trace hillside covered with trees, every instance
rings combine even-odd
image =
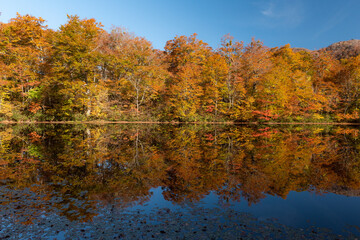
[[[119,28],[113,28],[110,32],[106,31],[100,23],[93,19],[81,19],[77,16],[69,16],[68,21],[57,30],[48,29],[43,19],[27,15],[18,15],[7,23],[0,23],[0,118],[4,120],[27,121],[136,120],[159,121],[299,121],[323,121],[354,122],[359,121],[360,88],[360,55],[346,47],[346,54],[339,53],[340,46],[335,46],[314,52],[303,49],[293,49],[288,45],[269,49],[260,41],[254,39],[248,44],[234,40],[230,35],[224,36],[218,49],[213,49],[194,34],[190,36],[178,36],[168,41],[163,51],[154,49],[150,41]]]

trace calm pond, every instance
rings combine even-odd
[[[116,124],[97,125],[65,124],[32,124],[28,125],[0,125],[0,239],[154,239],[287,239],[291,238],[328,239],[356,239],[360,234],[360,133],[358,128],[327,125],[302,126],[298,125],[276,126]]]

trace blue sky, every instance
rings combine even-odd
[[[360,0],[229,0],[105,0],[99,1],[91,0],[0,0],[0,22],[7,22],[11,18],[15,17],[16,13],[33,15],[47,20],[46,24],[51,28],[56,29],[67,21],[66,15],[78,15],[82,18],[94,18],[103,24],[108,31],[113,26],[124,27],[139,36],[143,36],[152,42],[155,48],[163,49],[167,41],[178,35],[190,35],[197,32],[198,37],[214,48],[219,46],[221,37],[228,33],[240,41],[249,42],[252,37],[261,40],[269,47],[281,46],[290,43],[292,47],[303,47],[311,49],[319,49],[338,41],[354,39],[360,39]]]

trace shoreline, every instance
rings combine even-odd
[[[0,121],[0,124],[93,124],[97,125],[108,124],[167,124],[176,125],[183,124],[206,125],[338,125],[359,126],[360,123],[352,123],[344,122],[346,123],[330,122],[235,122],[231,121],[223,122],[190,122],[168,121],[119,121],[97,120],[91,121]]]

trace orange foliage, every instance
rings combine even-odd
[[[195,34],[188,36],[178,36],[167,42],[164,51],[154,49],[151,43],[143,37],[139,37],[121,28],[114,28],[108,33],[96,19],[81,19],[77,16],[68,16],[68,21],[56,31],[50,30],[44,24],[44,19],[31,16],[18,14],[14,19],[0,25],[0,116],[6,119],[67,120],[81,120],[102,119],[121,120],[130,119],[145,120],[216,121],[221,120],[244,121],[258,120],[267,121],[318,121],[325,118],[337,121],[359,121],[360,55],[339,61],[323,50],[313,53],[305,51],[293,51],[289,44],[284,46],[270,49],[260,41],[253,39],[247,44],[235,40],[229,35],[222,37],[220,49],[214,50]]]

